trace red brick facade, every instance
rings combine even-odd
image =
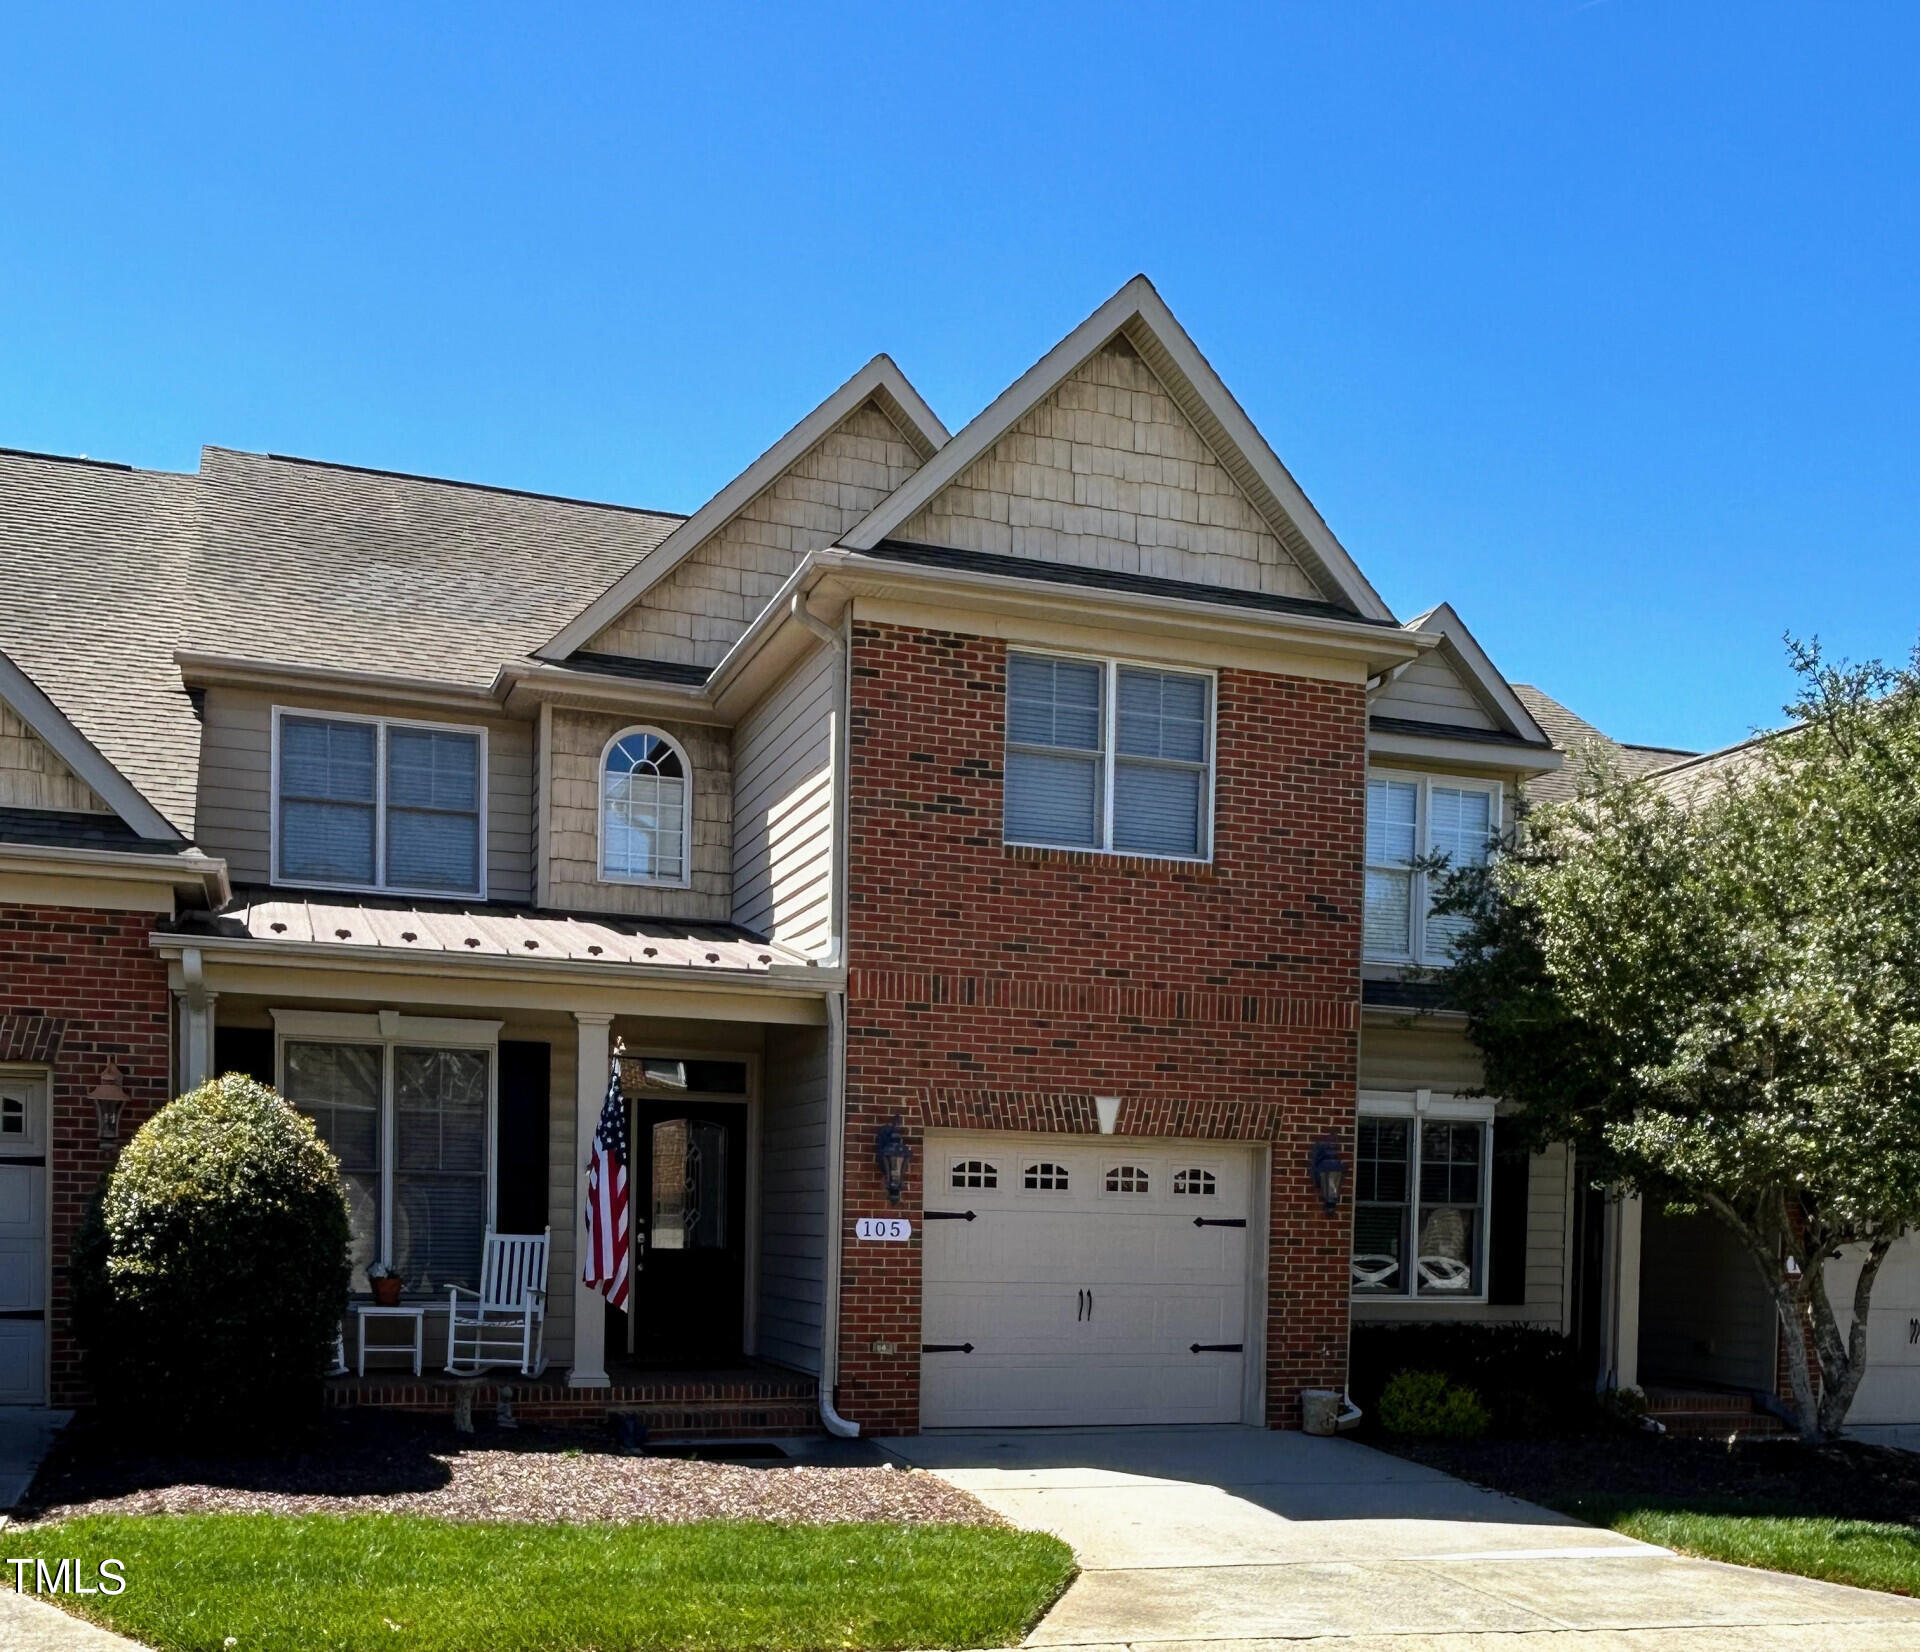
[[[69,1407],[83,1397],[78,1354],[70,1332],[67,1260],[85,1207],[117,1150],[100,1146],[96,1107],[90,1097],[108,1063],[118,1065],[128,1099],[118,1123],[122,1143],[167,1100],[170,1081],[169,995],[165,967],[147,944],[156,917],[152,913],[0,905],[0,1061],[52,1069],[49,1190],[53,1274],[50,1313],[52,1404]]]
[[[888,1208],[871,1152],[877,1127],[899,1117],[916,1153],[898,1213],[918,1217],[927,1126],[1094,1132],[1094,1095],[1122,1096],[1119,1132],[1271,1142],[1267,1405],[1271,1425],[1297,1426],[1300,1388],[1343,1385],[1346,1364],[1349,1212],[1326,1216],[1305,1171],[1311,1143],[1331,1131],[1350,1156],[1355,1106],[1363,882],[1365,703],[1362,686],[1227,669],[1217,682],[1214,859],[1207,865],[1004,847],[1000,814],[1006,647],[993,638],[861,624],[853,636],[849,771],[847,1149],[839,1409],[872,1432],[917,1427],[920,1245],[858,1245],[852,1221]]]

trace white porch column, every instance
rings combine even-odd
[[[576,1012],[577,1036],[575,1156],[576,1188],[572,1214],[575,1235],[574,1296],[574,1352],[567,1380],[570,1387],[595,1388],[611,1386],[605,1366],[605,1298],[582,1281],[584,1229],[588,1174],[593,1142],[610,1074],[610,1014]]]
[[[181,1019],[180,1041],[181,1059],[181,1093],[193,1090],[212,1076],[214,1005],[217,995],[207,990],[204,983],[201,954],[198,948],[188,947],[182,953],[182,971],[184,990],[180,993]]]
[[[1605,1364],[1609,1387],[1630,1388],[1638,1386],[1637,1362],[1639,1338],[1641,1253],[1643,1205],[1638,1195],[1627,1195],[1608,1202],[1606,1209],[1604,1310]]]

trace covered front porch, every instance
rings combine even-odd
[[[215,936],[164,935],[182,1012],[180,1088],[211,1072],[239,1071],[271,1084],[312,1120],[343,1163],[354,1236],[352,1298],[341,1330],[347,1373],[331,1380],[329,1402],[449,1411],[463,1387],[477,1410],[495,1410],[502,1395],[529,1421],[582,1420],[614,1410],[640,1413],[652,1434],[789,1433],[813,1426],[825,1287],[829,1064],[827,972],[723,926],[434,912],[449,942],[432,964],[377,939],[387,929],[419,937],[418,914],[331,907],[261,900]],[[487,1234],[549,1234],[541,1358],[530,1373],[508,1364],[448,1375],[449,1292],[478,1288]],[[632,1207],[629,1305],[619,1311],[580,1280],[589,1154],[612,1081],[625,1109]],[[399,1314],[361,1321],[383,1269],[399,1278]],[[580,959],[516,957],[531,940]],[[498,949],[485,957],[452,930],[466,930]],[[297,924],[304,946],[276,945]],[[608,961],[612,939],[634,963]]]

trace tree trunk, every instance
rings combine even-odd
[[[1892,1241],[1880,1238],[1869,1245],[1854,1290],[1851,1322],[1845,1350],[1840,1348],[1837,1326],[1825,1288],[1822,1267],[1816,1263],[1812,1296],[1817,1341],[1823,1372],[1823,1387],[1818,1420],[1823,1437],[1838,1437],[1867,1367],[1867,1324],[1872,1289]]]
[[[1786,1229],[1784,1199],[1776,1211],[1757,1210],[1752,1221],[1722,1196],[1706,1191],[1701,1200],[1735,1233],[1755,1264],[1788,1332],[1787,1341],[1788,1365],[1798,1431],[1802,1440],[1813,1444],[1820,1439],[1819,1403],[1801,1329],[1805,1319],[1802,1295],[1810,1283],[1804,1269],[1797,1279],[1787,1272],[1782,1244]]]

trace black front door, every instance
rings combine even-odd
[[[745,1274],[746,1106],[740,1103],[645,1099],[636,1103],[633,1139],[635,1267],[630,1349],[641,1360],[681,1363],[731,1363],[741,1356]]]

